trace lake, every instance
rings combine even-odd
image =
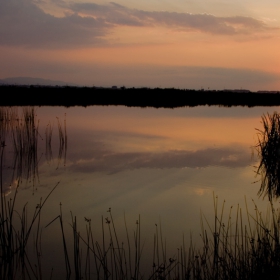
[[[175,259],[183,242],[189,245],[190,235],[197,248],[201,242],[201,216],[204,221],[205,228],[214,224],[214,197],[220,214],[225,200],[224,220],[226,221],[231,207],[235,213],[239,206],[246,213],[245,197],[247,201],[249,212],[254,212],[254,200],[260,211],[266,212],[268,204],[267,197],[258,197],[261,176],[255,174],[260,160],[255,147],[258,142],[257,129],[263,130],[261,119],[262,115],[279,110],[279,107],[225,107],[211,106],[185,107],[173,109],[163,109],[116,106],[91,106],[87,107],[34,107],[35,123],[38,128],[36,155],[36,162],[30,165],[24,158],[21,164],[21,172],[14,157],[13,138],[6,133],[2,178],[6,201],[13,198],[17,184],[19,184],[15,208],[20,214],[24,206],[28,201],[26,217],[31,217],[40,199],[45,199],[56,184],[59,183],[44,205],[40,217],[40,259],[43,275],[52,275],[52,279],[59,279],[65,275],[62,237],[59,219],[53,220],[59,215],[61,206],[66,239],[72,244],[72,217],[76,217],[79,231],[86,240],[86,227],[90,219],[94,237],[102,243],[102,216],[106,227],[106,218],[112,222],[112,215],[119,242],[128,242],[124,218],[132,242],[141,225],[141,264],[149,272],[153,264],[153,251],[155,236],[164,246],[165,257]],[[32,255],[36,237],[36,231],[30,235],[30,259],[32,264],[38,261],[38,256]],[[22,107],[13,108],[21,117]],[[70,244],[69,253],[74,249]],[[3,112],[8,107],[2,107]]]

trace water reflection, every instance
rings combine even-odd
[[[236,264],[230,247],[226,247],[215,237],[215,247],[200,257],[196,250],[190,250],[188,237],[182,242],[182,236],[188,236],[190,229],[193,234],[192,243],[201,245],[200,228],[200,210],[211,226],[213,219],[213,191],[226,201],[226,205],[235,207],[238,203],[242,203],[244,195],[250,198],[258,198],[252,183],[253,177],[251,164],[250,149],[255,134],[254,127],[261,113],[253,118],[205,118],[194,112],[194,117],[189,117],[193,109],[181,110],[164,110],[105,107],[84,108],[37,108],[38,115],[48,111],[49,115],[39,122],[41,130],[37,133],[37,167],[40,177],[40,187],[31,198],[30,192],[20,187],[17,197],[16,211],[21,213],[27,201],[29,209],[33,208],[38,212],[43,203],[40,198],[49,196],[51,189],[60,180],[59,186],[45,205],[40,219],[30,235],[36,237],[40,229],[42,240],[42,249],[34,248],[32,237],[28,249],[32,260],[38,268],[42,259],[42,275],[49,275],[53,270],[53,279],[67,279],[69,275],[68,255],[71,263],[72,279],[80,278],[97,279],[114,274],[114,279],[163,279],[166,272],[173,270],[174,276],[169,279],[186,279],[187,262],[191,265],[198,261],[212,260],[212,253],[218,253],[217,247],[229,249],[228,260],[232,260],[230,273],[235,273]],[[241,230],[234,250],[238,251],[243,245],[250,246],[250,237],[243,235],[244,227],[240,225]],[[235,235],[228,236],[235,224],[227,221],[227,207],[223,211],[228,230],[221,229],[225,239],[234,241]],[[48,122],[57,115],[61,116],[67,109],[67,134],[65,122]],[[139,274],[138,258],[134,258],[141,248],[141,271],[145,277]],[[68,142],[67,167],[54,170],[57,166],[61,166],[66,159],[68,133]],[[11,158],[7,150],[14,143],[6,141],[6,158]],[[213,242],[213,233],[220,232],[215,229],[206,237]],[[58,152],[54,151],[56,135],[60,136],[57,147]],[[57,154],[59,159],[53,168],[50,164]],[[41,149],[45,151],[46,162],[40,159]],[[119,274],[115,271],[114,260],[118,261]],[[35,129],[39,126],[35,112],[34,119]],[[254,254],[249,250],[249,257],[243,253],[245,261]],[[179,278],[175,265],[183,272]],[[126,278],[122,273],[122,269],[129,271]],[[220,265],[214,258],[215,269]],[[40,141],[45,132],[46,141]],[[213,267],[211,261],[205,269]],[[140,217],[141,213],[141,240],[140,237]],[[123,263],[125,253],[128,261]],[[114,219],[111,212],[106,209],[113,209]],[[258,233],[263,230],[260,223]],[[232,211],[239,212],[239,206]],[[216,108],[219,116],[221,108]],[[131,261],[132,266],[124,266]],[[128,236],[131,243],[127,246]],[[226,267],[226,263],[221,263],[222,267]],[[187,258],[188,250],[192,253]],[[224,225],[219,221],[217,226]],[[89,245],[88,238],[93,240]],[[198,264],[197,269],[203,267]],[[18,185],[15,179],[13,184]],[[127,256],[131,253],[132,259]]]
[[[257,148],[260,158],[260,162],[259,166],[257,170],[257,174],[261,175],[261,185],[258,194],[261,196],[268,196],[269,200],[280,197],[280,114],[275,112],[272,114],[267,114],[262,117],[262,122],[263,126],[262,130],[258,130],[258,143]]]

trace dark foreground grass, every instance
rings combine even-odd
[[[125,217],[122,231],[126,231],[126,239],[121,239],[115,224],[111,209],[108,210],[108,216],[101,219],[101,224],[92,223],[90,219],[85,218],[85,228],[78,228],[78,219],[73,214],[71,224],[65,227],[61,208],[59,215],[47,225],[41,225],[41,217],[44,206],[57,186],[55,186],[46,198],[40,200],[33,213],[32,217],[28,217],[26,205],[19,214],[16,210],[16,190],[13,198],[7,201],[5,196],[1,196],[0,235],[0,279],[276,279],[280,279],[279,213],[271,202],[265,220],[256,205],[252,215],[246,208],[243,215],[241,208],[230,209],[229,216],[224,217],[225,202],[218,208],[218,198],[214,196],[214,210],[213,221],[207,221],[201,216],[201,244],[198,248],[191,242],[186,242],[183,238],[181,247],[174,249],[171,255],[167,255],[166,244],[163,240],[161,226],[157,226],[153,235],[154,241],[152,247],[146,248],[141,236],[141,221],[139,216],[132,232],[128,228]],[[56,275],[56,270],[51,270],[44,276],[44,258],[52,258],[42,254],[41,245],[44,241],[41,236],[41,232],[47,227],[52,227],[58,221],[60,225],[60,232],[57,237],[61,242],[61,248],[63,248],[64,268],[64,274]],[[97,238],[93,233],[93,227],[101,228],[102,238]],[[64,233],[70,230],[72,231],[72,239]],[[31,257],[31,247],[37,257]],[[151,261],[147,264],[147,256]]]

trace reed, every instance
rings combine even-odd
[[[238,206],[229,210],[229,216],[225,216],[225,201],[219,207],[218,198],[214,196],[214,217],[213,222],[207,221],[201,214],[201,237],[202,245],[197,247],[192,241],[192,235],[188,246],[183,236],[182,245],[167,253],[166,244],[160,224],[155,226],[154,241],[154,248],[145,248],[141,238],[141,225],[139,216],[131,237],[131,232],[128,228],[126,219],[124,217],[124,225],[126,232],[125,239],[120,238],[119,231],[115,224],[111,209],[108,210],[108,217],[101,219],[100,227],[94,222],[94,228],[102,228],[101,240],[92,232],[92,220],[85,217],[85,232],[78,227],[78,219],[73,214],[70,226],[72,230],[72,240],[66,237],[64,223],[61,206],[59,215],[45,227],[50,227],[54,222],[58,221],[60,225],[65,266],[65,279],[195,279],[280,279],[279,223],[280,219],[279,213],[270,202],[266,218],[259,210],[253,201],[254,208],[253,214],[248,212],[247,201],[245,212]],[[27,205],[24,206],[20,215],[15,211],[16,191],[12,200],[7,201],[4,195],[1,199],[0,234],[1,245],[0,250],[0,263],[1,279],[22,279],[22,274],[28,279],[44,279],[42,265],[45,256],[41,253],[41,233],[44,228],[41,224],[42,209],[57,185],[46,198],[40,200],[30,221],[27,212]],[[34,246],[37,258],[31,262],[27,248],[31,246],[30,237],[32,231],[36,238]],[[153,256],[149,266],[142,266],[142,261],[148,256]],[[58,279],[54,268],[51,279]],[[21,222],[16,228],[16,218]]]
[[[0,279],[42,279],[41,260],[41,229],[40,219],[42,210],[51,193],[54,191],[58,184],[53,188],[47,197],[43,200],[41,199],[34,210],[30,222],[27,211],[27,204],[24,205],[21,213],[17,212],[15,206],[19,183],[12,199],[6,200],[6,195],[1,195],[0,235],[1,244],[0,247]],[[35,234],[36,238],[35,245],[35,249],[37,258],[35,266],[31,264],[27,249],[32,241],[30,240],[31,232]]]
[[[38,138],[41,137],[39,133],[39,121],[36,121],[36,115],[34,107],[23,107],[21,115],[16,108],[0,108],[0,137],[1,141],[0,152],[0,160],[1,164],[0,169],[1,203],[0,207],[1,211],[0,216],[0,271],[1,269],[0,279],[42,279],[41,235],[42,231],[41,224],[41,211],[49,196],[57,186],[55,186],[46,199],[39,201],[30,219],[27,208],[27,202],[23,207],[21,211],[16,210],[16,199],[20,183],[25,180],[32,184],[34,189],[35,184],[39,177],[38,172],[38,160],[37,156],[38,146]],[[17,182],[13,197],[8,200],[7,198],[8,192],[3,182],[3,174],[5,167],[7,170],[6,159],[10,158],[7,154],[12,156],[12,161],[11,165],[13,170],[11,181]],[[35,235],[34,247],[36,258],[36,263],[31,264],[31,260],[27,248],[31,247],[30,234]]]
[[[257,129],[258,133],[258,143],[256,147],[258,154],[260,158],[260,163],[257,169],[257,174],[261,176],[261,185],[259,191],[259,196],[267,196],[271,200],[280,196],[280,137],[280,117],[279,113],[275,112],[273,114],[269,114],[262,116],[262,122],[263,130]]]
[[[49,164],[52,160],[52,142],[53,126],[51,123],[52,122],[49,122],[45,130],[45,154],[46,160]]]
[[[21,111],[16,108],[11,108],[1,107],[0,110],[0,144],[8,147],[3,152],[3,156],[5,159],[10,158],[9,168],[14,171],[11,180],[24,181],[32,184],[33,188],[39,180],[38,163],[42,155],[38,155],[38,140],[43,138],[39,132],[39,120],[36,119],[35,107],[23,107]],[[62,126],[58,117],[57,119],[57,123],[59,146],[57,160],[57,168],[59,167],[62,160],[66,166],[67,142],[66,115]],[[45,156],[48,163],[52,162],[52,151],[53,125],[50,121],[45,130]],[[5,157],[5,153],[10,155]]]
[[[12,180],[15,179],[21,181],[23,178],[30,181],[35,185],[36,180],[38,177],[38,163],[37,154],[38,146],[37,148],[38,137],[40,137],[38,130],[39,124],[36,120],[34,108],[30,107],[24,107],[22,110],[22,114],[18,113],[17,109],[3,108],[0,109],[0,138],[3,144],[9,144],[8,150],[13,155],[12,164],[14,172]]]
[[[57,168],[59,167],[61,160],[63,157],[64,167],[66,164],[67,144],[67,139],[66,122],[66,113],[65,116],[63,128],[58,117],[57,118],[57,122],[59,137],[59,148],[58,159],[58,163]]]
[[[229,211],[229,216],[225,218],[225,201],[219,211],[218,198],[214,196],[214,222],[210,223],[201,215],[201,234],[202,246],[196,248],[191,237],[189,246],[186,245],[184,236],[182,244],[169,257],[160,224],[155,226],[154,241],[154,246],[147,251],[141,241],[140,217],[133,232],[133,243],[131,239],[125,218],[124,223],[126,231],[126,240],[121,240],[118,235],[118,231],[115,225],[111,209],[108,210],[109,216],[101,219],[102,240],[95,240],[91,228],[91,220],[85,217],[87,233],[84,238],[78,229],[76,217],[72,218],[73,242],[74,248],[72,258],[75,273],[71,279],[173,279],[278,279],[280,275],[279,266],[280,262],[279,241],[279,211],[270,203],[265,219],[254,202],[254,214],[249,213],[247,203],[244,213],[238,205],[235,210],[231,207]],[[146,256],[153,256],[150,266],[141,267],[141,261]]]

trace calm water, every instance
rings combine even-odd
[[[120,240],[126,241],[124,222],[124,214],[130,231],[132,235],[140,215],[142,241],[144,245],[143,262],[148,261],[149,257],[146,253],[153,245],[153,236],[156,231],[156,225],[161,224],[163,237],[166,241],[168,253],[170,257],[177,253],[177,248],[182,244],[183,234],[187,240],[191,232],[194,240],[199,244],[200,222],[201,213],[212,224],[214,214],[213,195],[218,197],[220,206],[226,200],[226,209],[240,205],[245,211],[245,196],[250,208],[254,209],[251,199],[255,201],[259,208],[265,210],[267,206],[267,199],[259,198],[257,194],[261,182],[253,183],[260,179],[255,173],[259,158],[254,148],[257,142],[257,128],[262,129],[261,116],[267,112],[271,113],[280,109],[269,107],[245,108],[202,107],[171,109],[138,108],[94,106],[85,108],[43,107],[36,108],[36,117],[39,122],[38,155],[38,176],[27,181],[23,179],[20,185],[16,208],[20,210],[27,201],[30,215],[41,197],[45,198],[56,183],[60,182],[57,188],[48,200],[42,213],[42,250],[45,273],[49,273],[52,266],[58,276],[63,258],[59,255],[62,251],[61,235],[58,221],[45,228],[46,225],[59,215],[60,204],[62,204],[63,215],[67,238],[71,240],[71,212],[77,217],[80,230],[83,234],[85,227],[85,218],[93,220],[94,234],[98,239],[101,234],[101,217],[108,217],[107,210],[111,207]],[[59,145],[57,118],[63,126],[66,119],[67,137],[67,154],[58,161]],[[17,182],[12,180],[12,168],[11,153],[7,152],[4,159],[6,160],[4,174],[7,193],[9,184],[12,181],[12,190],[6,197],[13,197],[13,187]],[[53,132],[51,145],[52,155],[46,153],[45,141],[46,137],[45,130],[49,122],[53,127]],[[6,143],[8,152],[12,141]]]

